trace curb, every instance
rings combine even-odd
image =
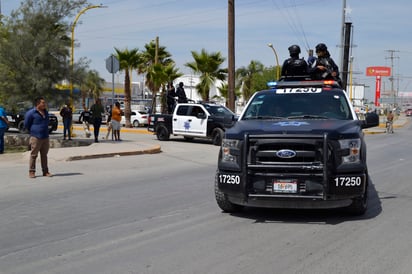
[[[149,154],[153,154],[160,153],[162,148],[158,145],[151,148],[143,150],[130,151],[120,152],[115,152],[98,154],[94,154],[75,156],[71,156],[66,159],[66,161],[86,160],[89,159],[105,158],[117,156],[127,156],[136,155]]]

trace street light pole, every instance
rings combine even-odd
[[[73,23],[71,27],[71,49],[70,68],[70,103],[72,108],[73,106],[73,85],[74,67],[74,33],[75,27],[80,16],[88,10],[90,9],[97,8],[104,8],[107,6],[99,5],[94,5],[83,8],[78,14],[77,14]]]
[[[275,57],[277,66],[276,69],[276,80],[279,80],[280,78],[280,72],[279,70],[280,68],[278,56],[276,51],[275,48],[274,48],[272,43],[269,43],[268,46],[269,47],[273,50]]]

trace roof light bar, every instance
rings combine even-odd
[[[267,86],[270,88],[276,88],[301,87],[340,87],[340,86],[337,81],[333,80],[313,80],[311,81],[271,81],[267,82]]]

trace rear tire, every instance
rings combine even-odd
[[[158,140],[162,141],[166,141],[169,140],[170,136],[170,135],[169,131],[165,125],[162,124],[158,126],[156,130],[156,133]]]
[[[215,128],[212,132],[212,143],[217,146],[220,146],[222,143],[224,136],[224,131],[220,128]]]
[[[229,201],[226,194],[219,190],[218,186],[218,182],[217,175],[215,177],[215,195],[216,201],[220,209],[221,209],[225,212],[232,213],[239,212],[243,210],[244,206],[238,205],[233,203]]]
[[[22,121],[19,121],[17,127],[20,133],[26,133],[24,126],[24,120],[20,120]]]

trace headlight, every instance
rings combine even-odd
[[[236,162],[237,160],[237,156],[233,153],[233,149],[237,149],[238,148],[239,140],[229,139],[223,139],[221,148],[222,150],[222,161],[227,162]]]
[[[346,150],[347,152],[342,157],[342,163],[345,164],[359,163],[360,162],[360,158],[361,140],[359,139],[346,139],[342,140],[339,140],[340,146],[342,150]]]

